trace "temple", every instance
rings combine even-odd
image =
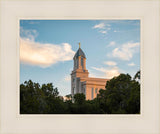
[[[110,79],[95,78],[91,77],[89,77],[89,73],[87,69],[86,68],[86,58],[85,54],[82,50],[79,42],[79,48],[77,52],[76,53],[73,58],[74,62],[74,65],[73,70],[71,74],[71,92],[72,96],[77,93],[84,93],[86,97],[86,100],[91,100],[95,98],[96,98],[97,94],[98,94],[100,89],[105,89],[106,82]]]

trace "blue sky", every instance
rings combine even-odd
[[[89,72],[89,77],[111,78],[120,74],[121,73],[127,73],[133,76],[140,68],[140,20],[20,20],[20,83],[30,79],[41,84],[46,83],[53,83],[53,85],[59,89],[60,95],[70,94],[71,89],[70,74],[73,69],[73,57],[75,53],[78,49],[78,42],[81,42],[81,48],[84,52],[86,56],[86,66]]]

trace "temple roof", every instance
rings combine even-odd
[[[86,57],[84,53],[81,48],[79,48],[74,57],[75,58],[79,57],[80,56],[84,57],[85,59]]]

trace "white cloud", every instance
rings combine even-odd
[[[34,39],[38,36],[38,32],[34,29],[25,29],[22,27],[20,27],[20,34],[21,38],[34,41]]]
[[[99,29],[100,31],[99,32],[103,34],[107,34],[109,30],[111,30],[110,26],[112,25],[105,23],[100,23],[92,27],[94,29]]]
[[[109,69],[104,68],[102,67],[100,68],[94,67],[91,68],[93,69],[104,73],[103,77],[102,75],[101,77],[110,79],[114,77],[119,75],[120,73],[119,74],[119,69],[116,67]]]
[[[72,60],[73,57],[75,53],[72,49],[70,44],[66,43],[58,44],[50,44],[44,43],[46,44],[35,42],[35,38],[38,36],[38,32],[36,30],[32,29],[23,29],[23,27],[20,27],[20,34],[21,38],[20,39],[20,59],[21,63],[26,64],[38,66],[45,68],[57,63],[57,62],[61,62],[65,61]]]
[[[116,62],[112,61],[107,61],[103,63],[109,66],[116,66],[118,64]]]
[[[96,77],[96,76],[93,72],[92,74],[89,70],[90,74],[88,75],[91,77]]]
[[[69,75],[65,77],[64,80],[67,81],[71,81],[71,76]]]
[[[106,31],[98,31],[101,33],[106,34],[108,32]]]
[[[100,29],[105,29],[105,24],[103,23],[99,23],[101,24],[98,24],[92,27],[95,29],[97,28]]]
[[[132,58],[134,53],[138,52],[140,44],[139,42],[135,43],[131,43],[123,44],[122,46],[115,48],[112,52],[111,56],[118,58],[122,60],[128,60],[128,61]]]
[[[112,25],[109,24],[105,24],[109,27]]]
[[[39,66],[44,68],[47,67],[51,66],[51,65],[56,63],[59,62],[67,61],[72,60],[73,57],[75,53],[72,49],[70,44],[66,43],[63,43],[59,45],[51,44],[46,44],[38,43],[32,40],[28,39],[22,39],[21,37],[20,42],[20,59],[22,63],[26,64]]]
[[[115,30],[112,32],[119,32],[121,31]]]
[[[107,46],[107,47],[114,46],[115,46],[116,42],[115,41],[111,41]]]
[[[92,67],[92,69],[103,72],[105,72],[105,69],[103,67],[99,68],[95,67]]]
[[[128,64],[128,66],[134,66],[136,65],[132,62],[133,63]]]

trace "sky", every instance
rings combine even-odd
[[[70,75],[73,68],[73,57],[79,47],[78,43],[81,42],[81,48],[86,56],[86,67],[89,72],[89,77],[107,78],[110,79],[117,76],[121,73],[129,74],[133,77],[140,68],[140,20],[20,20],[20,83],[24,83],[24,81],[32,80],[33,82],[37,82],[41,84],[53,83],[54,87],[57,87],[60,95],[64,96],[71,93],[71,79]]]

